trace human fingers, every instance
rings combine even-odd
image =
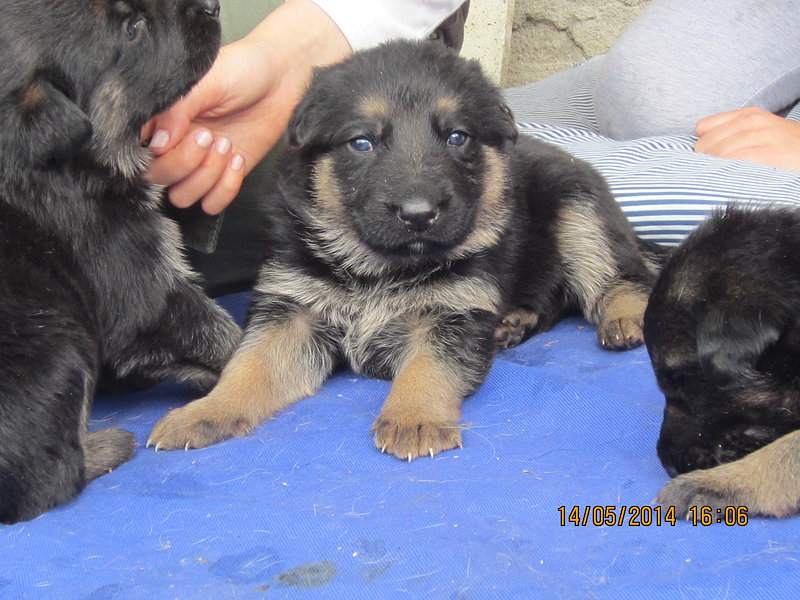
[[[241,188],[245,174],[245,158],[239,154],[233,154],[222,172],[220,177],[210,191],[203,196],[201,203],[204,212],[213,215],[220,213],[234,200]]]
[[[170,186],[167,191],[170,202],[180,208],[185,208],[204,198],[215,187],[229,165],[232,153],[232,144],[227,138],[221,137],[215,140],[208,152],[199,165],[183,179]]]
[[[716,129],[702,137],[695,143],[695,151],[723,158],[734,159],[745,158],[744,153],[763,145],[763,136],[757,131],[734,129],[727,128],[723,130]]]
[[[191,132],[175,146],[172,150],[161,156],[156,156],[151,162],[145,174],[146,178],[155,183],[166,186],[170,186],[184,179],[196,170],[207,156],[215,139],[209,130],[202,128]]]
[[[741,109],[737,110],[727,111],[708,116],[700,120],[696,124],[695,129],[698,136],[706,135],[708,132],[737,118],[741,114]]]
[[[771,144],[774,131],[784,125],[784,119],[760,108],[752,107],[708,117],[702,128],[698,122],[699,138],[695,145],[695,151],[728,158],[738,155],[744,149]]]

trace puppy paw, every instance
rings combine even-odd
[[[699,470],[677,476],[661,489],[655,500],[659,504],[666,507],[674,505],[676,517],[689,518],[689,508],[709,506],[714,511],[718,508],[724,510],[725,507],[738,505],[736,498],[737,494],[731,492],[720,478],[709,475],[709,471]]]
[[[603,322],[598,328],[598,341],[603,348],[613,350],[628,350],[642,345],[644,341],[642,318],[638,316],[632,318],[624,317]]]
[[[153,446],[156,451],[181,449],[202,448],[231,437],[247,435],[253,428],[252,423],[242,418],[233,418],[220,411],[209,410],[202,404],[203,400],[198,400],[180,408],[172,410],[159,421],[153,429],[147,442],[147,447]]]
[[[136,446],[136,440],[133,434],[127,431],[114,428],[109,428],[88,433],[83,441],[85,472],[86,481],[90,481],[101,475],[109,472],[128,460],[133,456]]]
[[[372,428],[375,444],[382,452],[392,454],[402,460],[410,461],[421,456],[433,456],[440,452],[462,446],[460,428],[457,423],[414,423],[400,422],[383,416],[379,416]]]
[[[496,329],[494,337],[496,348],[501,350],[513,347],[519,344],[524,338],[527,332],[534,328],[539,323],[539,317],[538,313],[519,308],[507,313]]]
[[[614,350],[625,350],[637,347],[643,344],[644,340],[643,327],[644,314],[648,300],[648,292],[630,283],[623,283],[613,288],[606,293],[603,299],[603,315],[598,326],[598,341],[603,348]]]

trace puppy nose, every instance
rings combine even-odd
[[[219,0],[196,0],[202,10],[206,13],[210,15],[215,17],[219,16],[220,9],[220,5]]]
[[[431,201],[421,198],[413,198],[403,202],[397,209],[398,216],[407,226],[416,231],[424,231],[430,227],[439,215],[438,209],[432,205]]]

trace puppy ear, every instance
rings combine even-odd
[[[519,131],[512,111],[508,105],[504,103],[500,103],[500,110],[502,114],[502,119],[506,130],[505,135],[506,138],[513,143],[516,143],[518,137]]]
[[[732,309],[726,306],[725,310],[711,310],[699,323],[697,333],[697,347],[699,362],[705,374],[718,386],[734,385],[757,376],[756,366],[764,351],[781,337],[781,328],[757,310]]]
[[[292,148],[308,150],[322,142],[326,130],[325,125],[326,107],[325,94],[312,87],[305,95],[294,111],[287,127],[287,141]]]
[[[12,103],[10,123],[6,123],[4,129],[11,132],[14,139],[9,141],[27,164],[44,165],[63,161],[77,152],[91,136],[92,132],[91,122],[85,113],[56,85],[47,77],[42,74],[12,95]],[[5,149],[9,148],[9,144],[4,144]]]

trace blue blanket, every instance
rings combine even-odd
[[[778,598],[798,583],[800,519],[782,521],[721,515],[722,523],[692,524],[657,511],[651,500],[667,479],[654,453],[663,404],[644,348],[621,353],[599,349],[593,328],[579,319],[567,319],[552,330],[498,356],[485,384],[464,404],[464,448],[408,463],[378,452],[368,434],[390,383],[366,379],[347,371],[336,373],[315,396],[304,400],[245,438],[236,438],[202,450],[157,453],[143,447],[151,428],[166,411],[196,397],[190,389],[168,384],[144,392],[98,399],[92,414],[92,427],[118,426],[134,432],[141,446],[132,460],[92,483],[78,499],[33,521],[0,528],[0,599],[128,600],[247,598],[438,599],[544,598],[641,599]],[[237,294],[221,301],[241,320],[247,297]]]

